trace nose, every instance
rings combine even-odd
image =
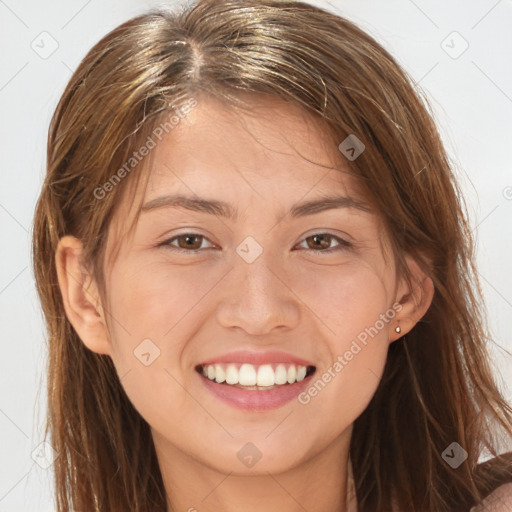
[[[289,272],[285,272],[282,265],[272,264],[265,251],[256,260],[249,264],[241,258],[235,258],[234,268],[228,275],[224,293],[217,307],[217,320],[223,327],[243,329],[249,335],[259,336],[271,333],[275,330],[294,329],[299,322],[301,300],[293,293],[293,285],[290,281]]]

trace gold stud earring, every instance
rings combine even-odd
[[[401,333],[401,329],[400,326],[398,326],[395,328],[395,332],[399,334]]]

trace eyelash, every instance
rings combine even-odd
[[[333,234],[325,232],[316,232],[304,238],[302,243],[308,239],[320,235],[326,235],[337,241],[338,245],[333,248],[324,250],[310,249],[313,253],[323,254],[327,253],[329,254],[334,252],[351,248],[353,244]],[[189,233],[184,233],[173,237],[160,243],[159,246],[164,246],[178,252],[196,254],[202,251],[201,249],[191,250],[185,249],[171,245],[173,241],[182,237],[189,237],[191,236],[200,238],[207,240],[206,236],[191,232]]]

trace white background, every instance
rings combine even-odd
[[[45,336],[43,320],[35,289],[30,259],[31,226],[34,208],[44,173],[46,136],[51,115],[72,72],[89,49],[106,33],[125,20],[163,2],[124,0],[74,0],[68,1],[0,0],[0,186],[0,319],[1,341],[0,381],[0,512],[40,512],[53,510],[51,468],[44,470],[30,456],[42,439],[45,411]],[[430,97],[445,142],[465,191],[478,244],[479,271],[488,307],[491,332],[497,344],[512,351],[511,332],[512,288],[511,271],[512,223],[512,29],[512,2],[504,0],[458,1],[436,0],[335,0],[313,2],[332,9],[353,20],[379,40],[399,61]],[[508,399],[512,399],[512,359],[501,349],[493,347],[493,353],[504,379],[499,381]],[[30,45],[51,48],[51,38],[40,33],[47,31],[58,44],[56,51],[46,59],[41,58]],[[451,58],[462,49],[464,41],[452,31],[458,32],[470,45],[457,59]]]

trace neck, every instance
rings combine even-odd
[[[347,511],[346,505],[347,497],[348,458],[351,430],[348,429],[337,438],[314,454],[305,454],[302,459],[283,471],[272,471],[268,460],[266,467],[263,458],[253,468],[250,474],[241,474],[234,471],[223,472],[207,461],[200,461],[180,450],[153,431],[153,437],[168,501],[168,512],[238,512],[242,510],[246,512],[302,512],[307,509],[317,512]]]

